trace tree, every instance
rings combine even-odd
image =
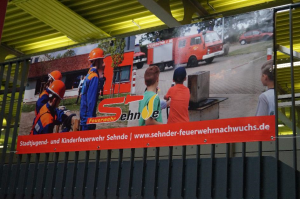
[[[70,50],[70,49],[66,51],[62,56],[63,57],[69,57],[76,56],[76,54],[74,50]]]
[[[57,55],[56,56],[54,59],[59,59],[63,58],[62,54],[60,53]]]
[[[125,39],[123,38],[119,39],[117,39],[109,41],[105,41],[98,44],[98,47],[102,49],[103,50],[105,54],[110,54],[112,59],[112,64],[111,66],[114,70],[114,74],[117,74],[118,76],[119,81],[118,82],[119,87],[118,88],[118,95],[119,93],[120,87],[120,83],[121,71],[118,66],[123,62],[124,58],[124,50],[126,45],[125,44]],[[112,89],[111,97],[113,97],[114,93],[115,86],[115,82],[117,77],[116,75],[113,75],[113,79],[111,85],[111,91]]]
[[[114,43],[114,45],[112,45],[110,49],[110,53],[112,58],[112,63],[111,67],[116,71],[116,74],[118,74],[118,95],[119,95],[121,79],[121,71],[119,67],[119,64],[123,63],[124,57],[125,39],[123,38],[119,39],[116,39]],[[112,83],[113,88],[112,96],[113,98],[115,85],[116,76],[114,75]],[[118,70],[115,70],[116,68]]]
[[[177,37],[184,36],[186,32],[190,32],[191,29],[190,28],[194,25],[192,24],[188,24],[188,25],[172,28],[166,29],[159,31],[154,31],[146,33],[142,35],[140,40],[139,42],[141,46],[145,40],[149,40],[150,42],[154,42],[161,41]]]
[[[52,56],[54,55],[47,53],[43,55],[49,60],[61,59],[62,58],[76,56],[76,54],[74,50],[70,49],[69,49],[64,53],[62,54],[60,53],[55,56]]]
[[[114,40],[105,40],[101,41],[98,45],[98,48],[101,48],[104,52],[104,54],[109,54],[111,53],[111,49],[113,41]]]
[[[53,60],[54,58],[51,54],[47,53],[43,55],[49,60]],[[44,61],[45,61],[45,60],[44,59]]]

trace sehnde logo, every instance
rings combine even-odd
[[[157,96],[157,94],[153,96],[152,96],[147,105],[143,108],[141,113],[137,112],[131,112],[130,109],[128,113],[122,113],[122,109],[119,107],[108,107],[105,105],[124,104],[128,104],[132,102],[137,101],[143,100],[143,96],[135,96],[127,95],[126,98],[124,97],[113,98],[105,99],[100,102],[98,106],[98,111],[101,113],[113,114],[109,116],[102,116],[98,117],[88,118],[87,123],[88,124],[105,123],[114,122],[120,119],[121,121],[130,120],[135,120],[140,118],[141,117],[145,120],[146,120],[151,117],[156,118],[159,116],[159,111],[153,111],[154,107],[154,101]]]

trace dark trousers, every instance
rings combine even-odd
[[[100,88],[99,99],[99,101],[103,100],[103,88]]]
[[[82,131],[91,130],[95,130],[96,128],[96,124],[88,124],[90,125],[84,124],[86,125],[80,125],[80,130]]]
[[[77,105],[81,92],[81,89],[83,88],[79,88],[78,95],[76,102]]]

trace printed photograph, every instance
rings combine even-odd
[[[21,117],[19,135],[34,135],[48,133],[53,133],[75,131],[81,131],[98,129],[126,127],[128,122],[119,121],[107,123],[95,124],[87,124],[88,118],[92,118],[109,115],[107,114],[100,114],[98,110],[99,103],[106,98],[114,98],[129,95],[131,90],[131,81],[133,66],[133,60],[135,36],[125,38],[108,40],[54,53],[33,57],[29,72],[24,98]],[[119,104],[123,112],[128,112],[129,105]]]
[[[155,121],[163,124],[189,121],[196,121],[244,117],[267,115],[274,115],[274,75],[272,58],[273,38],[273,26],[272,11],[267,9],[240,15],[209,20],[174,28],[137,35],[135,42],[135,56],[138,52],[138,57],[134,60],[137,71],[135,91],[137,95],[144,95],[144,101],[155,94],[159,95],[156,103],[160,104],[154,110],[161,110],[162,116]],[[129,109],[133,112],[142,110],[137,103],[131,103]],[[139,125],[137,121],[130,121],[129,126]],[[150,84],[151,77],[156,86]],[[150,95],[149,86],[152,91]]]
[[[51,133],[59,133],[138,126],[156,125],[209,120],[268,115],[274,115],[274,75],[272,58],[273,38],[273,25],[272,12],[268,9],[235,16],[208,20],[173,28],[141,34],[124,38],[115,38],[81,46],[74,48],[33,57],[29,72],[22,109],[19,135],[35,135]]]

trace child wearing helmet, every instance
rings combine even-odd
[[[62,110],[57,109],[61,100],[64,96],[66,88],[65,89],[65,84],[60,80],[54,80],[48,88],[49,94],[49,98],[47,102],[47,103],[42,106],[34,119],[32,128],[30,134],[33,135],[40,134],[53,133],[54,126],[61,123],[59,118],[61,118],[64,113]]]
[[[46,84],[45,83],[45,88],[50,86],[51,83],[56,80],[60,80],[62,79],[62,75],[60,71],[56,70],[48,74],[48,80]]]
[[[96,126],[95,124],[86,124],[88,118],[95,117],[96,117],[96,111],[97,103],[99,95],[100,88],[99,87],[99,74],[103,74],[105,66],[104,61],[104,54],[103,50],[99,48],[95,48],[90,52],[89,56],[89,60],[91,63],[91,67],[89,71],[84,80],[81,92],[80,116],[80,124],[81,130],[93,130],[97,127]]]
[[[49,92],[48,88],[51,84],[53,81],[57,80],[61,80],[62,78],[62,76],[60,72],[56,70],[48,74],[49,79],[48,80],[43,91],[39,96],[39,98],[36,103],[35,115],[37,115],[37,114],[43,105],[44,105],[48,102],[49,98]]]

